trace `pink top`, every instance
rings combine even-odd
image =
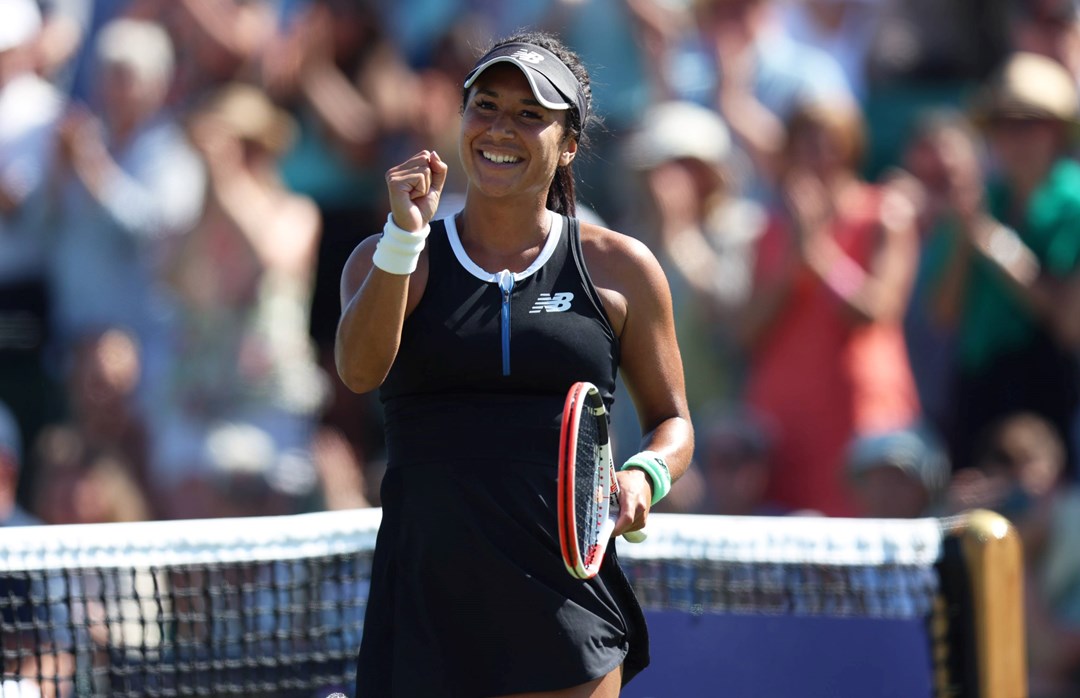
[[[831,289],[802,267],[785,306],[781,308],[752,354],[748,387],[748,403],[770,419],[777,431],[769,496],[775,502],[793,509],[813,509],[831,516],[851,516],[855,511],[843,478],[843,458],[848,443],[856,433],[908,425],[920,412],[900,322],[857,324]],[[835,221],[830,231],[838,245],[863,269],[868,271],[879,233],[880,189],[867,185],[859,193],[858,203]],[[774,218],[760,241],[756,272],[757,284],[768,283],[790,268],[785,262],[793,253],[794,237],[781,219]]]

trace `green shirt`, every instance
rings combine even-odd
[[[1003,181],[989,186],[987,193],[990,213],[997,219],[1011,224],[1023,241],[1039,260],[1044,274],[1061,277],[1069,274],[1080,265],[1080,164],[1063,158],[1055,165],[1042,185],[1033,193],[1021,218],[1012,221],[1012,194]],[[959,337],[959,367],[966,372],[975,372],[984,368],[995,358],[1009,351],[1024,347],[1036,333],[1037,322],[1031,311],[991,261],[977,256],[971,267]]]

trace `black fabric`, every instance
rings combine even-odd
[[[1066,478],[1077,478],[1077,453],[1070,433],[1080,402],[1080,368],[1074,355],[1061,347],[1044,331],[1038,330],[1027,345],[999,357],[978,373],[960,373],[957,379],[955,415],[950,432],[950,454],[955,470],[974,465],[990,431],[1002,418],[1022,412],[1030,412],[1044,418],[1054,427],[1066,451]]]
[[[381,392],[385,407],[389,462],[382,488],[383,518],[377,542],[362,645],[358,657],[357,697],[363,698],[410,696],[468,698],[567,688],[600,677],[622,664],[626,682],[648,664],[648,642],[644,619],[612,545],[598,577],[583,583],[566,572],[558,542],[556,484],[560,419],[566,392],[575,380],[592,380],[611,401],[619,346],[581,262],[577,223],[571,220],[556,252],[534,276],[518,281],[511,299],[511,374],[501,375],[500,295],[496,287],[469,274],[455,258],[443,226],[435,223],[429,239],[430,273],[422,301],[407,320],[397,360]],[[531,312],[540,293],[574,293],[567,312]]]
[[[442,221],[433,222],[428,241],[429,276],[423,298],[405,323],[397,358],[379,393],[388,409],[393,401],[420,395],[424,401],[435,395],[563,395],[576,380],[592,380],[611,407],[618,364],[618,344],[596,291],[588,277],[581,256],[577,220],[564,227],[557,250],[542,268],[515,283],[511,298],[510,375],[502,376],[501,293],[497,285],[474,277],[456,259]],[[543,294],[555,295],[573,293],[568,312],[536,311]]]

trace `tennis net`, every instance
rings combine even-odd
[[[351,693],[367,595],[371,556],[382,511],[371,509],[283,517],[0,529],[0,637],[4,653],[0,696],[326,696],[334,692]],[[823,616],[883,618],[930,618],[942,593],[941,563],[946,536],[954,522],[936,519],[905,521],[657,515],[650,517],[650,539],[641,545],[618,544],[618,552],[646,611],[711,614]]]

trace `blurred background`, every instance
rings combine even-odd
[[[388,210],[383,172],[422,147],[455,154],[463,75],[492,40],[523,26],[552,30],[581,55],[591,72],[597,123],[576,162],[582,215],[647,242],[668,272],[698,443],[695,463],[658,510],[708,514],[921,517],[988,507],[1013,520],[1025,544],[1032,693],[1036,696],[1080,696],[1080,363],[1080,8],[1068,0],[0,0],[0,523],[21,525],[265,515],[377,506],[384,457],[378,396],[352,394],[337,380],[332,357],[341,267],[359,240],[380,231]],[[639,435],[632,405],[620,394],[614,409],[617,453],[633,452]],[[466,184],[452,157],[442,216],[459,204]]]

